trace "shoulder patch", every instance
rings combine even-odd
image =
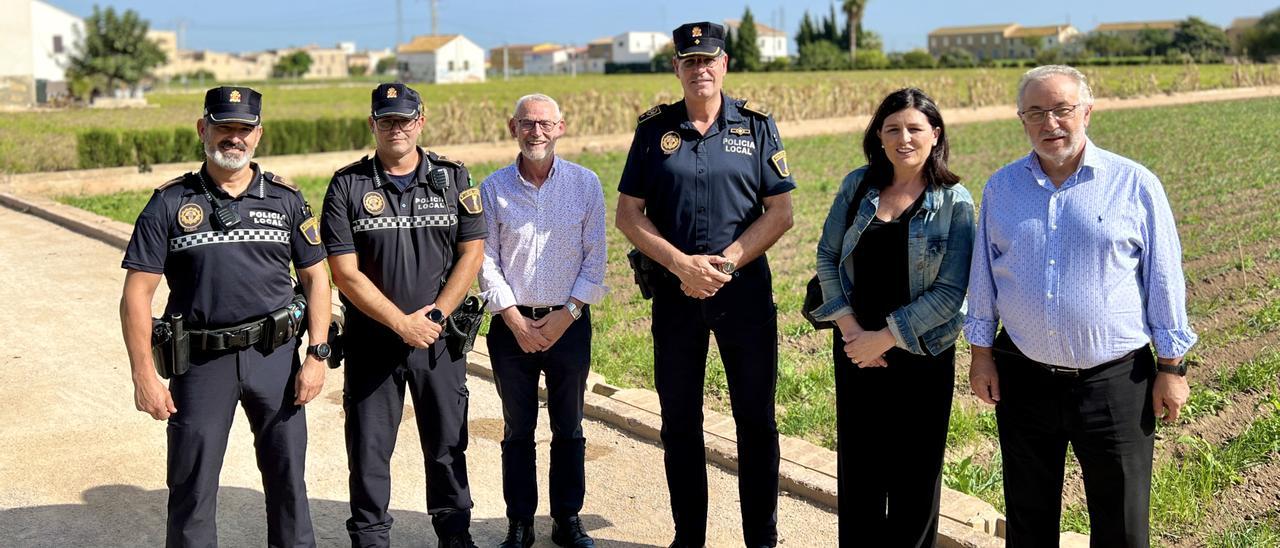
[[[638,119],[638,123],[642,123],[654,118],[660,114],[661,114],[663,108],[667,104],[660,104],[653,107],[647,111],[641,114]]]
[[[472,215],[477,215],[483,212],[483,207],[479,189],[472,187],[461,191],[458,196],[459,202],[467,212]]]
[[[184,174],[174,178],[156,187],[156,190],[164,190],[168,188],[182,183],[189,176],[194,175],[190,172]]]
[[[358,167],[362,164],[368,162],[369,157],[366,155],[360,159],[350,163],[342,167],[335,171],[335,174],[344,174],[353,170]]]
[[[759,117],[766,118],[770,117],[770,113],[757,103],[753,103],[750,101],[744,101],[739,110],[750,113]]]
[[[270,182],[294,191],[300,191],[299,187],[285,179],[284,177],[274,173],[268,173],[266,179]]]

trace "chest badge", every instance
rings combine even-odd
[[[177,216],[177,220],[180,226],[186,231],[191,231],[195,229],[200,225],[204,218],[204,214],[203,210],[199,205],[192,203],[188,203],[179,209]]]
[[[751,129],[744,127],[734,127],[729,129],[729,132],[734,135],[743,136],[751,134]]]
[[[381,194],[375,191],[372,191],[365,194],[362,199],[362,203],[365,211],[371,215],[380,215],[384,210],[386,205],[385,200]]]
[[[674,131],[669,131],[662,136],[660,140],[660,146],[665,154],[671,154],[679,148],[681,143],[681,139],[678,133]]]

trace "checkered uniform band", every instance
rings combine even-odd
[[[352,223],[352,232],[360,232],[389,229],[405,229],[435,227],[446,227],[458,224],[458,218],[456,214],[438,214],[434,215],[408,216],[385,217],[358,219]]]
[[[225,233],[212,231],[193,234],[171,239],[169,245],[169,250],[173,252],[204,245],[233,243],[256,242],[270,242],[286,244],[290,244],[290,232],[284,230],[262,229],[238,229]]]

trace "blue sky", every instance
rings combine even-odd
[[[741,1],[635,0],[623,3],[614,0],[438,0],[441,33],[463,33],[486,49],[505,43],[555,42],[576,45],[629,30],[669,31],[683,22],[739,18],[749,4],[758,22],[773,26],[781,21],[787,34],[793,37],[805,9],[812,14],[828,14],[830,0],[767,0]],[[246,51],[312,44],[330,46],[340,41],[355,41],[359,49],[376,49],[393,46],[396,36],[396,0],[223,1],[194,3],[164,0],[118,0],[98,3],[136,11],[152,22],[152,28],[175,30],[185,21],[184,48],[224,51]],[[924,46],[928,30],[942,26],[1014,22],[1026,25],[1042,25],[1069,22],[1085,32],[1102,22],[1200,17],[1225,28],[1234,17],[1257,16],[1278,6],[1274,0],[1076,0],[1055,3],[1020,0],[958,1],[934,0],[869,0],[863,26],[882,34],[888,51],[901,51]],[[429,0],[401,0],[405,37],[430,32]],[[95,2],[91,0],[45,0],[76,15],[89,15]]]

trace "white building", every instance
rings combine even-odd
[[[779,58],[786,58],[788,54],[788,38],[785,32],[767,26],[757,22],[755,24],[757,34],[756,43],[761,55],[761,60],[766,63]],[[724,24],[728,30],[736,34],[740,25],[740,20],[732,19],[727,19]]]
[[[620,64],[649,63],[654,55],[672,40],[668,33],[635,31],[629,31],[614,37],[612,43],[612,62]]]
[[[423,81],[429,83],[448,83],[481,82],[485,80],[484,50],[463,35],[426,35],[418,36],[406,44],[399,45],[397,49],[397,65],[399,78],[404,81]]]
[[[0,80],[0,105],[15,106],[29,106],[67,92],[65,68],[79,32],[84,27],[81,18],[40,0],[0,0],[0,40]]]

